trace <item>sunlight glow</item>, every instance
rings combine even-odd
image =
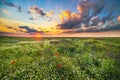
[[[120,16],[118,16],[118,21],[120,21]]]
[[[33,36],[34,34],[34,38],[36,41],[40,41],[42,37],[40,33],[34,33]]]

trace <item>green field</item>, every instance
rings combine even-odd
[[[35,41],[35,39],[33,38],[19,38],[5,37],[1,37],[0,40],[0,80],[120,80],[120,38],[44,38],[39,41]]]

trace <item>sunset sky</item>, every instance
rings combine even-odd
[[[16,20],[24,22],[33,24],[37,24],[37,25],[46,27],[53,26],[54,26],[60,21],[59,18],[58,14],[62,13],[61,12],[61,10],[65,10],[70,9],[72,11],[78,12],[77,11],[76,7],[78,3],[76,2],[78,1],[72,0],[0,0],[0,14],[1,12],[0,16],[1,18],[5,18],[9,19]],[[43,16],[36,14],[32,13],[34,14],[29,14],[28,12],[32,6],[33,7],[35,6],[39,8],[43,9],[44,14],[45,13],[49,13],[52,12],[54,13],[49,16],[50,17]],[[4,3],[6,2],[9,3],[13,3],[15,6],[11,6]],[[21,12],[19,12],[17,8],[15,7],[18,6],[22,7],[21,8]],[[33,18],[35,18],[35,20],[30,20]]]
[[[65,33],[73,32],[70,30],[75,29],[74,32],[90,31],[94,32],[92,31],[98,32],[96,31],[115,30],[113,29],[117,30],[120,29],[119,25],[120,11],[119,6],[120,8],[120,0],[0,0],[0,32],[22,33],[41,32],[50,32],[61,33],[65,31],[67,32]]]

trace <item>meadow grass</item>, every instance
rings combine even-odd
[[[0,79],[3,80],[120,80],[120,38],[44,38],[39,41],[35,41],[35,39],[33,38],[25,38],[5,37],[1,37],[0,40]]]

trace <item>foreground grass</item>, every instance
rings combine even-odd
[[[116,39],[108,38],[90,38],[80,39],[74,38],[61,39],[63,38],[57,39],[44,39],[40,41],[34,41],[34,39],[30,38],[1,38],[0,41],[0,79],[5,80],[55,80],[120,80],[120,46],[119,41],[120,43],[120,38],[114,38]]]

